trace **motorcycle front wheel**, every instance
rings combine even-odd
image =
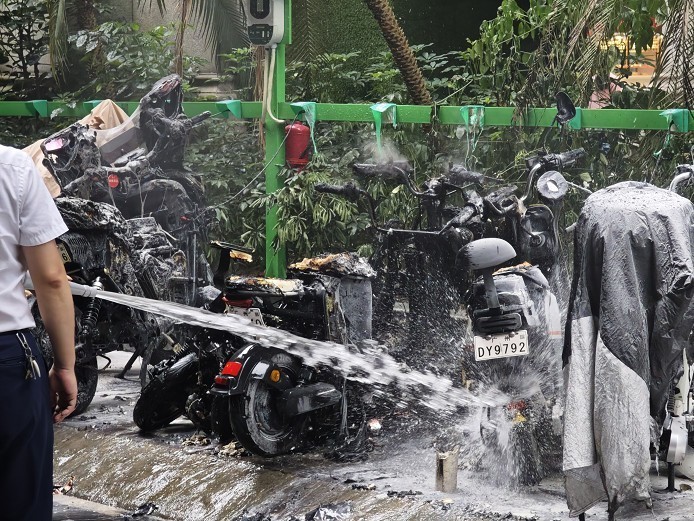
[[[486,449],[486,458],[493,463],[495,473],[504,475],[510,479],[512,485],[523,485],[530,486],[538,484],[544,476],[542,459],[543,455],[537,439],[534,425],[529,421],[514,421],[507,417],[507,411],[499,408],[485,408],[482,413],[479,429],[481,443]]]
[[[536,485],[542,480],[544,476],[539,445],[532,425],[520,423],[514,425],[511,431],[509,441],[511,452],[512,461],[514,462],[514,473],[519,484],[529,486]]]
[[[78,386],[76,405],[75,409],[71,416],[81,415],[91,403],[95,395],[98,382],[98,373],[97,356],[92,347],[90,341],[86,343],[76,347],[76,354],[75,373]]]
[[[76,351],[75,374],[77,382],[77,397],[75,410],[71,413],[70,417],[76,416],[85,412],[95,396],[98,382],[98,375],[97,356],[90,341],[76,344]],[[53,366],[53,357],[52,346],[38,309],[38,304],[31,307],[36,326],[34,330],[34,334],[45,361],[48,371]],[[80,310],[75,305],[75,317],[78,322],[81,316]]]
[[[229,397],[229,420],[236,438],[249,451],[260,456],[271,457],[287,453],[299,447],[305,419],[301,416],[288,418],[282,413],[280,401],[282,392],[268,385],[261,380],[251,379],[242,395]],[[289,355],[276,353],[267,361],[287,374],[292,382],[296,382],[301,365],[298,361]]]

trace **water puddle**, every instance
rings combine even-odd
[[[167,302],[99,290],[95,295],[101,299],[172,319],[185,324],[229,332],[250,341],[282,349],[303,359],[306,364],[314,366],[323,365],[330,367],[349,379],[373,386],[376,392],[386,393],[386,387],[396,386],[400,394],[399,398],[406,403],[419,403],[436,411],[453,411],[462,406],[492,407],[508,402],[507,395],[497,390],[489,390],[479,395],[473,394],[466,389],[454,386],[453,381],[428,372],[413,370],[405,367],[386,352],[386,348],[374,342],[367,342],[357,347],[303,338],[279,329],[260,326],[241,316],[220,314],[171,302]]]

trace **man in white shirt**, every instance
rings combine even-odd
[[[60,422],[74,410],[77,391],[75,375],[74,320],[73,304],[63,264],[54,239],[68,230],[29,156],[20,151],[0,145],[0,391],[2,395],[0,402],[0,518],[16,521],[48,521],[52,519],[53,422]],[[22,283],[27,268],[32,278],[40,311],[53,348],[54,362],[49,373],[30,330],[34,324]]]

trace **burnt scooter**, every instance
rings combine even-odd
[[[310,367],[283,351],[243,341],[231,335],[207,330],[198,330],[179,351],[177,355],[152,368],[150,382],[143,389],[132,418],[141,430],[150,431],[163,427],[182,414],[186,415],[196,426],[225,440],[235,437],[251,452],[265,456],[276,456],[304,446],[308,430],[315,434],[313,441],[322,434],[332,438],[339,431],[345,439],[351,435],[346,424],[349,415],[359,411],[352,405],[353,391],[344,380],[326,368]],[[213,243],[220,251],[220,263],[214,279],[223,283],[223,292],[206,308],[213,312],[240,314],[260,325],[279,328],[307,338],[345,343],[356,343],[371,336],[371,299],[370,278],[373,274],[367,263],[352,254],[341,254],[307,260],[289,267],[293,279],[272,279],[252,277],[224,276],[232,259],[242,260],[251,252],[227,243]]]
[[[458,320],[454,316],[466,287],[467,279],[456,264],[457,253],[461,246],[485,233],[482,226],[450,227],[440,234],[445,223],[465,210],[461,207],[448,204],[452,194],[465,192],[470,195],[470,204],[481,205],[482,199],[468,188],[487,181],[483,175],[467,171],[458,165],[453,165],[447,175],[427,180],[420,189],[410,178],[412,167],[404,161],[384,164],[354,164],[353,171],[361,179],[393,183],[405,187],[421,204],[411,223],[405,224],[392,219],[384,224],[378,224],[376,216],[377,202],[364,190],[354,183],[338,186],[318,184],[314,187],[317,192],[330,193],[356,201],[366,201],[372,227],[376,232],[375,250],[369,261],[377,273],[374,283],[374,332],[377,339],[396,347],[392,354],[410,364],[425,365],[433,363],[441,356],[432,340],[430,332],[441,329],[456,329]],[[395,313],[396,307],[405,309],[404,313]]]
[[[208,111],[188,119],[182,112],[182,85],[180,76],[170,75],[158,81],[141,100],[137,110],[125,121],[113,129],[93,130],[77,123],[49,137],[42,145],[48,166],[66,194],[96,201],[110,203],[117,207],[126,218],[153,216],[166,232],[172,233],[180,227],[182,219],[204,206],[204,190],[200,178],[184,168],[182,164],[185,150],[191,131],[211,115]],[[89,150],[98,150],[97,158],[89,156]]]
[[[569,185],[557,170],[572,165],[586,153],[579,149],[562,154],[547,154],[527,158],[529,174],[527,194],[518,198],[515,186],[502,187],[482,197],[473,190],[465,190],[466,204],[462,207],[443,207],[446,213],[453,215],[439,231],[389,228],[377,224],[375,220],[376,203],[367,192],[352,183],[343,186],[315,185],[316,191],[338,195],[357,201],[366,200],[373,227],[390,241],[398,239],[419,248],[439,242],[439,253],[452,252],[459,268],[448,275],[467,306],[475,341],[474,349],[466,351],[463,362],[463,380],[469,385],[494,385],[518,397],[506,410],[513,412],[511,420],[523,425],[530,434],[514,436],[513,447],[535,443],[535,427],[541,423],[545,428],[560,388],[558,380],[561,348],[560,318],[557,302],[549,281],[553,279],[559,255],[556,215]],[[482,184],[484,176],[454,164],[446,176],[428,181],[423,192],[414,187],[401,164],[356,165],[359,170],[404,184],[416,195],[433,191],[438,187],[442,196],[454,190],[461,191],[472,183]],[[493,447],[498,445],[499,411],[485,408],[480,424],[482,442]],[[535,390],[529,397],[527,380],[531,373],[538,375],[539,381],[548,383],[544,391],[548,399],[542,400],[541,407],[530,407],[537,399]],[[538,463],[521,462],[519,480],[528,483],[537,481],[542,472]],[[534,178],[542,172],[535,188],[544,204],[526,206],[524,202],[531,194]],[[467,286],[467,268],[483,275],[481,279]],[[384,298],[380,302],[386,314],[395,300]],[[515,457],[519,459],[527,457],[519,449]],[[445,308],[443,299],[439,296],[440,308]]]
[[[148,375],[133,412],[134,423],[143,431],[148,432],[165,427],[181,415],[185,415],[200,429],[210,434],[216,433],[224,440],[229,439],[232,435],[226,412],[217,411],[219,404],[209,392],[210,385],[231,354],[246,343],[241,339],[220,331],[197,328],[186,328],[179,334],[172,332],[171,350],[173,354],[147,368]],[[219,251],[218,264],[214,277],[215,286],[222,287],[231,264],[244,264],[252,262],[252,250],[225,242],[215,241],[209,245]],[[204,308],[221,313],[226,310],[222,293],[216,289],[216,294]]]
[[[225,405],[234,435],[245,448],[257,455],[272,457],[303,448],[309,440],[315,442],[322,436],[343,443],[364,433],[364,420],[360,394],[344,378],[325,366],[315,367],[304,364],[301,359],[279,349],[248,343],[231,356],[215,379],[211,392]],[[286,330],[303,337],[345,344],[358,344],[371,338],[372,301],[371,282],[374,272],[365,260],[352,253],[341,253],[306,260],[288,267],[293,279],[261,279],[231,276],[227,279],[222,298],[227,313],[240,313],[259,323]]]
[[[139,110],[121,126],[107,131],[98,131],[76,124],[46,139],[41,146],[45,156],[44,162],[64,193],[55,202],[70,231],[57,240],[68,275],[81,284],[139,296],[190,303],[197,287],[206,284],[206,262],[192,272],[201,274],[200,281],[193,275],[191,288],[190,264],[190,247],[183,252],[171,243],[172,235],[164,231],[155,219],[170,208],[140,191],[140,213],[126,221],[118,208],[112,189],[121,185],[119,175],[127,175],[138,180],[129,187],[154,186],[154,181],[162,181],[170,194],[179,193],[173,200],[186,200],[181,194],[181,184],[165,179],[144,179],[143,165],[161,177],[165,174],[154,162],[171,167],[179,161],[179,155],[169,148],[172,142],[182,146],[182,142],[169,139],[162,122],[170,115],[186,128],[191,127],[180,115],[180,78],[173,76],[160,81],[143,100]],[[140,312],[88,298],[75,296],[78,397],[77,414],[83,412],[92,400],[98,379],[96,357],[118,349],[135,351],[119,376],[124,376],[139,355],[144,355],[142,379],[149,359],[158,360],[154,348],[161,345],[161,331],[168,326]],[[35,308],[39,336],[47,359],[51,359],[50,346]],[[85,200],[107,185],[109,192],[108,202]],[[189,219],[177,229],[183,229],[186,244],[194,243],[187,222],[197,222]],[[148,127],[158,128],[160,133],[139,130],[138,123],[157,120]],[[139,142],[143,146],[138,153],[145,156],[131,161],[134,155],[126,152]],[[127,153],[125,159],[112,160],[121,152]],[[150,207],[143,206],[144,197],[149,199]],[[110,167],[110,161],[124,166]],[[135,327],[122,327],[127,323]],[[184,175],[193,180],[189,173]]]
[[[171,280],[178,285],[175,301],[190,305],[196,305],[197,290],[211,283],[211,271],[201,248],[207,241],[204,229],[213,216],[205,205],[204,190],[201,178],[183,166],[184,153],[191,131],[211,115],[208,111],[188,119],[182,111],[182,85],[180,76],[170,75],[158,81],[141,100],[137,110],[119,126],[105,130],[94,130],[77,123],[47,138],[41,147],[46,157],[44,162],[60,185],[63,194],[112,204],[119,209],[126,219],[153,217],[180,250],[184,251],[189,266],[187,276]]]

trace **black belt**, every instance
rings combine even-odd
[[[16,335],[19,333],[27,333],[31,332],[31,329],[27,328],[23,329],[3,332],[0,332],[0,336]]]

